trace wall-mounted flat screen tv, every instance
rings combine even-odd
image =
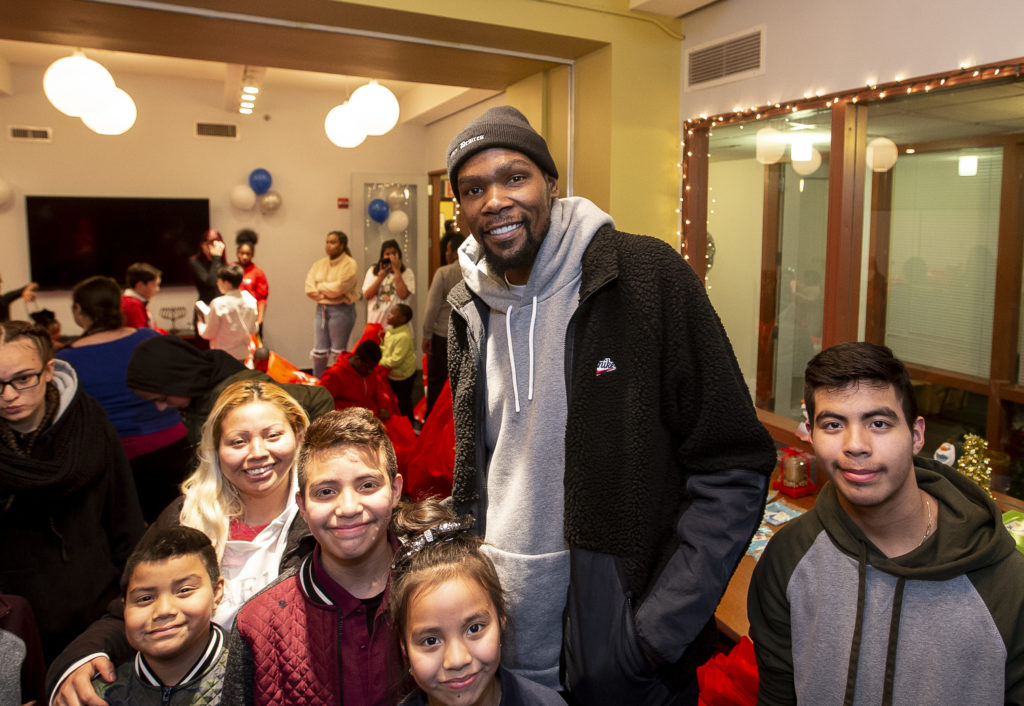
[[[163,286],[192,285],[188,257],[198,250],[198,243],[209,226],[209,199],[164,198],[25,196],[32,280],[39,283],[41,289],[69,289],[86,277],[98,274],[112,277],[122,284],[127,267],[136,262],[148,262],[162,271]]]

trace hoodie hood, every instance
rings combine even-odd
[[[934,460],[919,457],[914,460],[918,485],[938,502],[936,530],[921,547],[901,557],[889,558],[876,548],[840,507],[833,483],[826,484],[816,503],[822,523],[832,539],[844,552],[857,557],[865,547],[867,563],[889,574],[915,580],[944,580],[997,563],[1015,550],[1015,544],[1004,528],[998,506],[970,479],[946,465]]]
[[[57,389],[60,396],[60,402],[53,423],[56,424],[67,410],[79,388],[79,384],[76,372],[70,363],[60,359],[55,359],[52,380]]]
[[[160,394],[191,397],[202,397],[207,394],[222,380],[245,369],[244,365],[223,350],[202,351],[173,335],[149,337],[137,345],[127,366],[126,381],[129,388]]]
[[[493,309],[504,311],[510,306],[536,297],[541,301],[565,284],[580,276],[583,254],[597,230],[604,225],[614,225],[612,218],[587,199],[578,196],[553,200],[550,225],[533,265],[527,284],[522,288],[509,286],[503,276],[494,272],[485,260],[483,248],[475,238],[467,238],[459,250],[459,262],[468,287],[477,294]]]
[[[534,261],[527,283],[521,286],[509,285],[503,276],[493,271],[486,259],[482,245],[470,237],[459,249],[459,262],[468,288],[479,296],[492,311],[502,314],[505,331],[505,354],[508,358],[507,371],[516,414],[521,411],[520,377],[517,373],[516,359],[526,359],[525,399],[533,401],[535,385],[535,341],[538,331],[550,341],[564,341],[568,317],[575,309],[582,272],[582,257],[597,230],[606,225],[614,225],[611,217],[587,199],[572,197],[553,200],[550,225]],[[564,351],[549,349],[547,354],[561,356]]]

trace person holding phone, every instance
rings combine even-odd
[[[366,273],[363,286],[363,295],[367,302],[367,323],[378,323],[387,328],[387,319],[393,307],[400,303],[411,306],[412,297],[415,293],[415,279],[413,271],[402,263],[402,253],[397,241],[393,239],[382,242],[380,259]]]

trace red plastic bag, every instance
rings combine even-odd
[[[758,682],[757,666],[752,641],[744,635],[728,655],[721,653],[713,657],[697,669],[700,692],[700,704],[707,706],[755,706],[757,700]]]
[[[455,442],[451,392],[449,383],[446,382],[407,459],[405,474],[405,492],[417,501],[429,496],[447,497],[451,495],[455,454]]]

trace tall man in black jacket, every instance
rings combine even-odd
[[[503,653],[509,668],[589,704],[696,704],[695,668],[708,657],[715,608],[760,519],[767,482],[775,458],[772,440],[758,421],[727,337],[694,271],[663,241],[617,232],[610,217],[584,198],[558,198],[557,169],[544,140],[513,107],[487,110],[452,141],[447,154],[449,177],[472,237],[459,251],[465,281],[453,290],[449,353],[456,431],[454,501],[458,510],[474,514],[509,597],[516,639]]]

